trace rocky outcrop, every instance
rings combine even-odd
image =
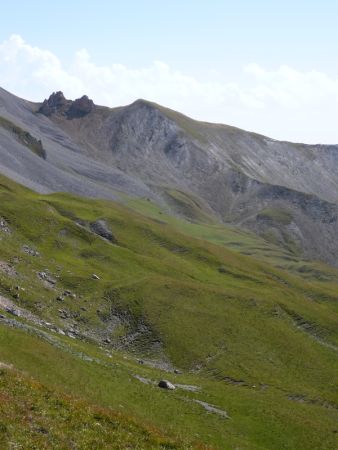
[[[37,139],[26,130],[18,126],[11,121],[3,117],[0,117],[0,127],[6,130],[21,144],[29,149],[38,156],[42,158],[42,159],[46,159],[46,152],[44,148],[40,139]]]
[[[64,95],[61,91],[56,91],[58,92],[53,92],[48,99],[45,99],[38,111],[40,113],[45,115],[46,116],[50,116],[57,113],[62,114],[70,107],[71,102],[66,99]]]
[[[101,219],[91,223],[90,226],[91,231],[98,235],[99,236],[113,243],[117,243],[116,239],[108,227],[108,226],[105,220]]]
[[[53,92],[48,99],[45,99],[38,111],[39,113],[43,114],[48,117],[52,116],[54,114],[64,116],[70,119],[79,118],[83,117],[91,112],[94,108],[94,102],[85,95],[73,101],[67,100],[62,92],[58,91],[59,92]]]
[[[80,118],[88,114],[93,110],[94,106],[94,102],[85,95],[80,98],[72,102],[70,107],[67,112],[67,117],[71,119],[76,118]]]

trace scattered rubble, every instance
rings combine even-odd
[[[10,229],[8,224],[4,218],[2,217],[0,217],[0,231],[4,232],[5,233],[9,234],[11,233],[11,229]]]
[[[76,294],[71,292],[72,291],[66,290],[61,294],[59,294],[56,298],[57,301],[63,302],[67,296],[68,297],[74,299],[78,298],[77,297]]]
[[[44,283],[46,287],[50,287],[54,288],[56,283],[56,280],[54,279],[49,275],[47,270],[45,271],[38,272],[38,276]]]
[[[153,385],[154,383],[153,381],[145,377],[143,377],[137,374],[133,374],[134,378],[138,380],[144,384]]]
[[[69,319],[71,318],[71,314],[67,310],[63,309],[59,309],[58,311],[59,313],[59,317],[62,319]]]
[[[220,409],[215,406],[203,401],[196,399],[194,399],[190,400],[201,405],[207,412],[214,413],[227,419],[231,417],[229,417],[226,411]]]
[[[0,271],[11,277],[15,277],[18,275],[15,269],[8,263],[4,261],[0,261]]]
[[[63,292],[63,296],[65,297],[69,297],[74,299],[76,298],[76,294],[71,292],[72,291],[66,290]]]
[[[192,385],[179,384],[175,384],[176,388],[191,392],[198,392],[202,389],[198,386]]]
[[[37,251],[25,244],[25,245],[22,246],[22,251],[27,254],[31,256],[38,256],[40,255],[38,251]]]

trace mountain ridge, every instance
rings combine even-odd
[[[16,156],[16,165],[8,155],[9,139],[0,141],[2,158],[1,172],[13,177],[13,171],[21,183],[28,172],[32,188],[42,181],[47,192],[66,191],[89,196],[123,201],[124,194],[148,199],[175,214],[182,215],[191,220],[196,220],[195,216],[208,215],[221,223],[229,223],[250,229],[267,239],[311,258],[318,258],[336,266],[338,250],[338,184],[338,146],[294,144],[286,141],[278,141],[231,126],[196,121],[182,114],[140,98],[128,106],[109,108],[96,105],[87,97],[83,97],[87,110],[71,117],[68,112],[77,101],[61,99],[61,110],[47,111],[47,118],[43,113],[43,104],[53,104],[53,95],[43,103],[27,102],[1,90],[0,100],[1,114],[27,128],[30,134],[43,142],[47,157],[46,165],[38,164],[31,156],[29,165],[22,149]],[[276,221],[280,209],[291,218],[288,224]],[[261,220],[265,209],[278,211],[267,220]],[[184,205],[195,201],[198,212],[190,214],[191,208]],[[18,145],[10,142],[12,154],[18,151]],[[173,191],[184,193],[179,201]],[[49,175],[44,177],[44,169]]]

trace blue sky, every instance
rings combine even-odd
[[[28,2],[14,1],[1,4],[0,33],[0,85],[16,94],[36,101],[48,95],[51,90],[62,89],[70,98],[86,92],[98,103],[114,106],[127,103],[139,97],[146,97],[200,119],[227,123],[269,135],[275,138],[308,142],[338,143],[338,129],[336,122],[338,103],[338,1],[332,1],[223,1],[178,1],[162,2],[150,0],[130,1],[63,1],[53,2],[32,0]]]

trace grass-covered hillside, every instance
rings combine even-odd
[[[196,224],[174,219],[148,201],[127,201],[125,207],[111,202],[85,199],[64,194],[38,195],[2,177],[0,183],[0,440],[2,448],[118,449],[141,448],[292,449],[335,449],[338,445],[338,272],[321,264],[304,261],[249,233],[212,224]],[[159,379],[167,379],[176,385],[176,390],[168,391],[157,387]]]

